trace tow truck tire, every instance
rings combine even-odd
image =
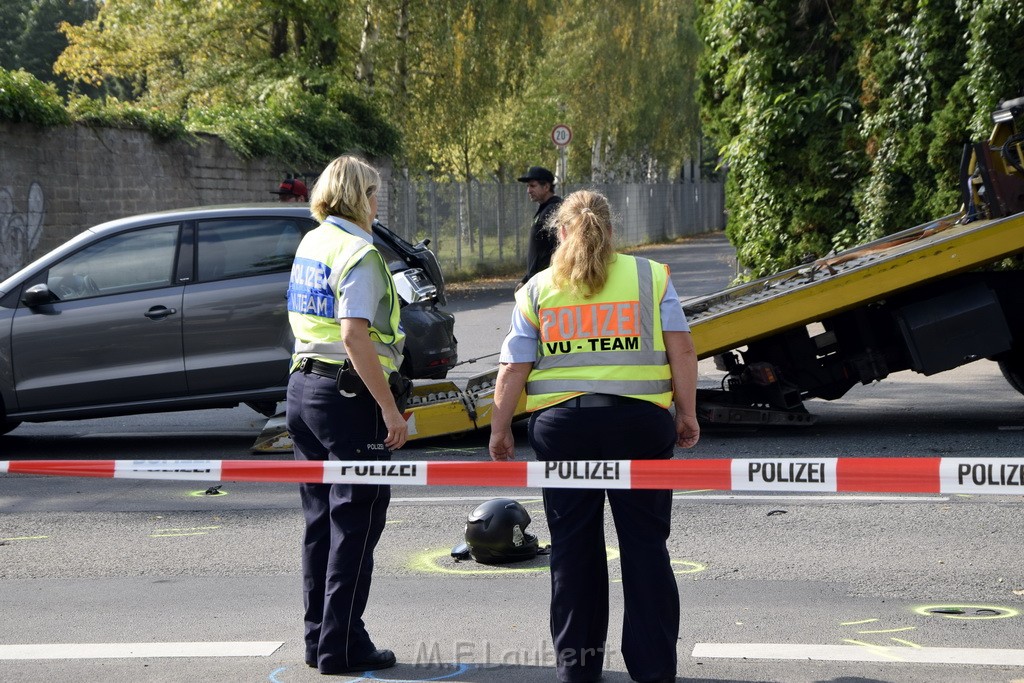
[[[999,360],[998,365],[1004,377],[1011,386],[1020,393],[1024,395],[1024,364],[1020,356],[1010,356]]]

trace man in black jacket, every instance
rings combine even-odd
[[[530,229],[527,257],[527,271],[516,289],[522,286],[536,273],[549,267],[552,253],[557,246],[557,236],[547,223],[563,199],[554,194],[555,179],[551,171],[543,167],[533,166],[522,176],[518,178],[519,182],[527,183],[527,192],[531,200],[539,204]]]

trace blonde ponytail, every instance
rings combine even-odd
[[[611,230],[611,212],[607,199],[597,191],[581,190],[568,195],[562,202],[553,220],[555,230],[559,231],[561,242],[552,257],[553,282],[558,288],[586,298],[602,290],[607,280],[609,263],[614,259],[615,253]]]

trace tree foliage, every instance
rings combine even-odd
[[[591,157],[576,160],[600,179],[628,176],[643,180],[664,175],[695,154],[699,130],[696,107],[692,106],[700,44],[695,30],[696,8],[692,2],[667,2],[660,0],[643,0],[627,3],[597,3],[575,0],[565,3],[560,25],[554,32],[545,77],[559,84],[557,105],[569,121],[577,122],[578,133],[589,145],[578,149]]]
[[[192,130],[218,134],[243,157],[268,156],[299,164],[321,164],[339,153],[356,150],[372,155],[389,156],[399,151],[399,135],[365,99],[358,96],[351,78],[340,78],[347,54],[355,55],[355,31],[342,19],[339,8],[353,11],[356,2],[275,0],[224,0],[214,3],[198,3],[187,0],[106,0],[97,18],[80,26],[64,25],[71,44],[54,66],[59,72],[142,106],[177,118]]]
[[[504,3],[481,0],[234,0],[200,3],[189,0],[105,0],[95,20],[63,27],[71,44],[55,65],[61,75],[102,88],[110,95],[167,111],[200,126],[219,126],[244,149],[318,147],[327,122],[316,123],[312,142],[300,140],[293,131],[272,142],[270,118],[281,124],[281,102],[305,92],[336,104],[340,92],[372,103],[397,129],[403,143],[398,161],[401,166],[464,177],[495,174],[505,177],[531,163],[554,164],[555,152],[548,135],[555,123],[568,123],[577,132],[570,153],[574,177],[588,177],[593,157],[603,166],[641,166],[651,175],[667,175],[695,148],[696,107],[692,96],[694,67],[700,47],[693,26],[696,0],[650,0],[592,5],[578,0],[526,0]],[[386,150],[396,135],[374,128],[383,135],[377,147]],[[247,133],[229,126],[243,118],[252,121]]]
[[[729,171],[727,193],[730,238],[737,245],[740,261],[756,276],[798,264],[801,260],[907,228],[958,209],[957,174],[963,143],[987,136],[991,114],[1000,100],[1019,96],[1024,88],[1024,62],[1018,58],[1024,47],[1024,7],[1011,0],[807,0],[703,0],[700,33],[705,44],[699,93],[704,129],[721,150]]]
[[[401,122],[407,154],[404,162],[415,168],[454,174],[463,178],[495,170],[507,153],[498,113],[522,96],[541,38],[541,25],[545,20],[545,6],[529,3],[495,3],[488,0],[464,0],[459,2],[409,3],[403,17],[409,28],[403,40],[385,41],[385,37],[399,35],[393,17],[399,16],[396,6],[380,2],[382,29],[376,57],[380,66],[377,95],[394,119]],[[404,74],[399,65],[406,64]]]
[[[863,162],[855,146],[856,83],[849,47],[842,49],[847,28],[835,15],[844,2],[789,2],[785,0],[733,0],[722,3],[706,2],[700,26],[708,47],[702,62],[700,96],[704,109],[705,131],[719,144],[728,166],[727,189],[728,231],[741,263],[761,275],[797,263],[806,256],[828,250],[832,234],[854,215],[849,189]]]

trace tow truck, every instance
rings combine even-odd
[[[1024,135],[1018,127],[1024,110],[1024,97],[1004,102],[992,116],[995,127],[989,140],[965,145],[960,169],[961,211],[801,266],[687,302],[684,306],[700,358],[714,356],[716,367],[725,372],[720,389],[698,391],[698,418],[709,424],[800,425],[815,421],[803,404],[808,399],[838,400],[857,384],[867,384],[907,369],[930,376],[984,358],[995,360],[1011,386],[1024,394],[1024,272],[1014,267],[1013,258],[1024,251]]]
[[[1024,394],[1024,271],[1013,260],[1024,251],[1024,99],[1005,100],[992,115],[994,129],[989,140],[965,145],[960,168],[961,210],[941,218],[772,275],[685,302],[684,306],[699,358],[712,357],[724,375],[719,389],[697,389],[698,419],[710,425],[801,426],[813,424],[816,418],[804,406],[808,399],[838,400],[857,384],[869,384],[906,369],[930,376],[984,358],[995,360],[1011,387]],[[407,413],[411,440],[471,431],[489,426],[497,369],[470,378],[464,389],[449,381],[416,385]],[[253,448],[258,451],[290,448],[282,422],[267,427]],[[525,415],[525,396],[517,406],[516,415]]]

